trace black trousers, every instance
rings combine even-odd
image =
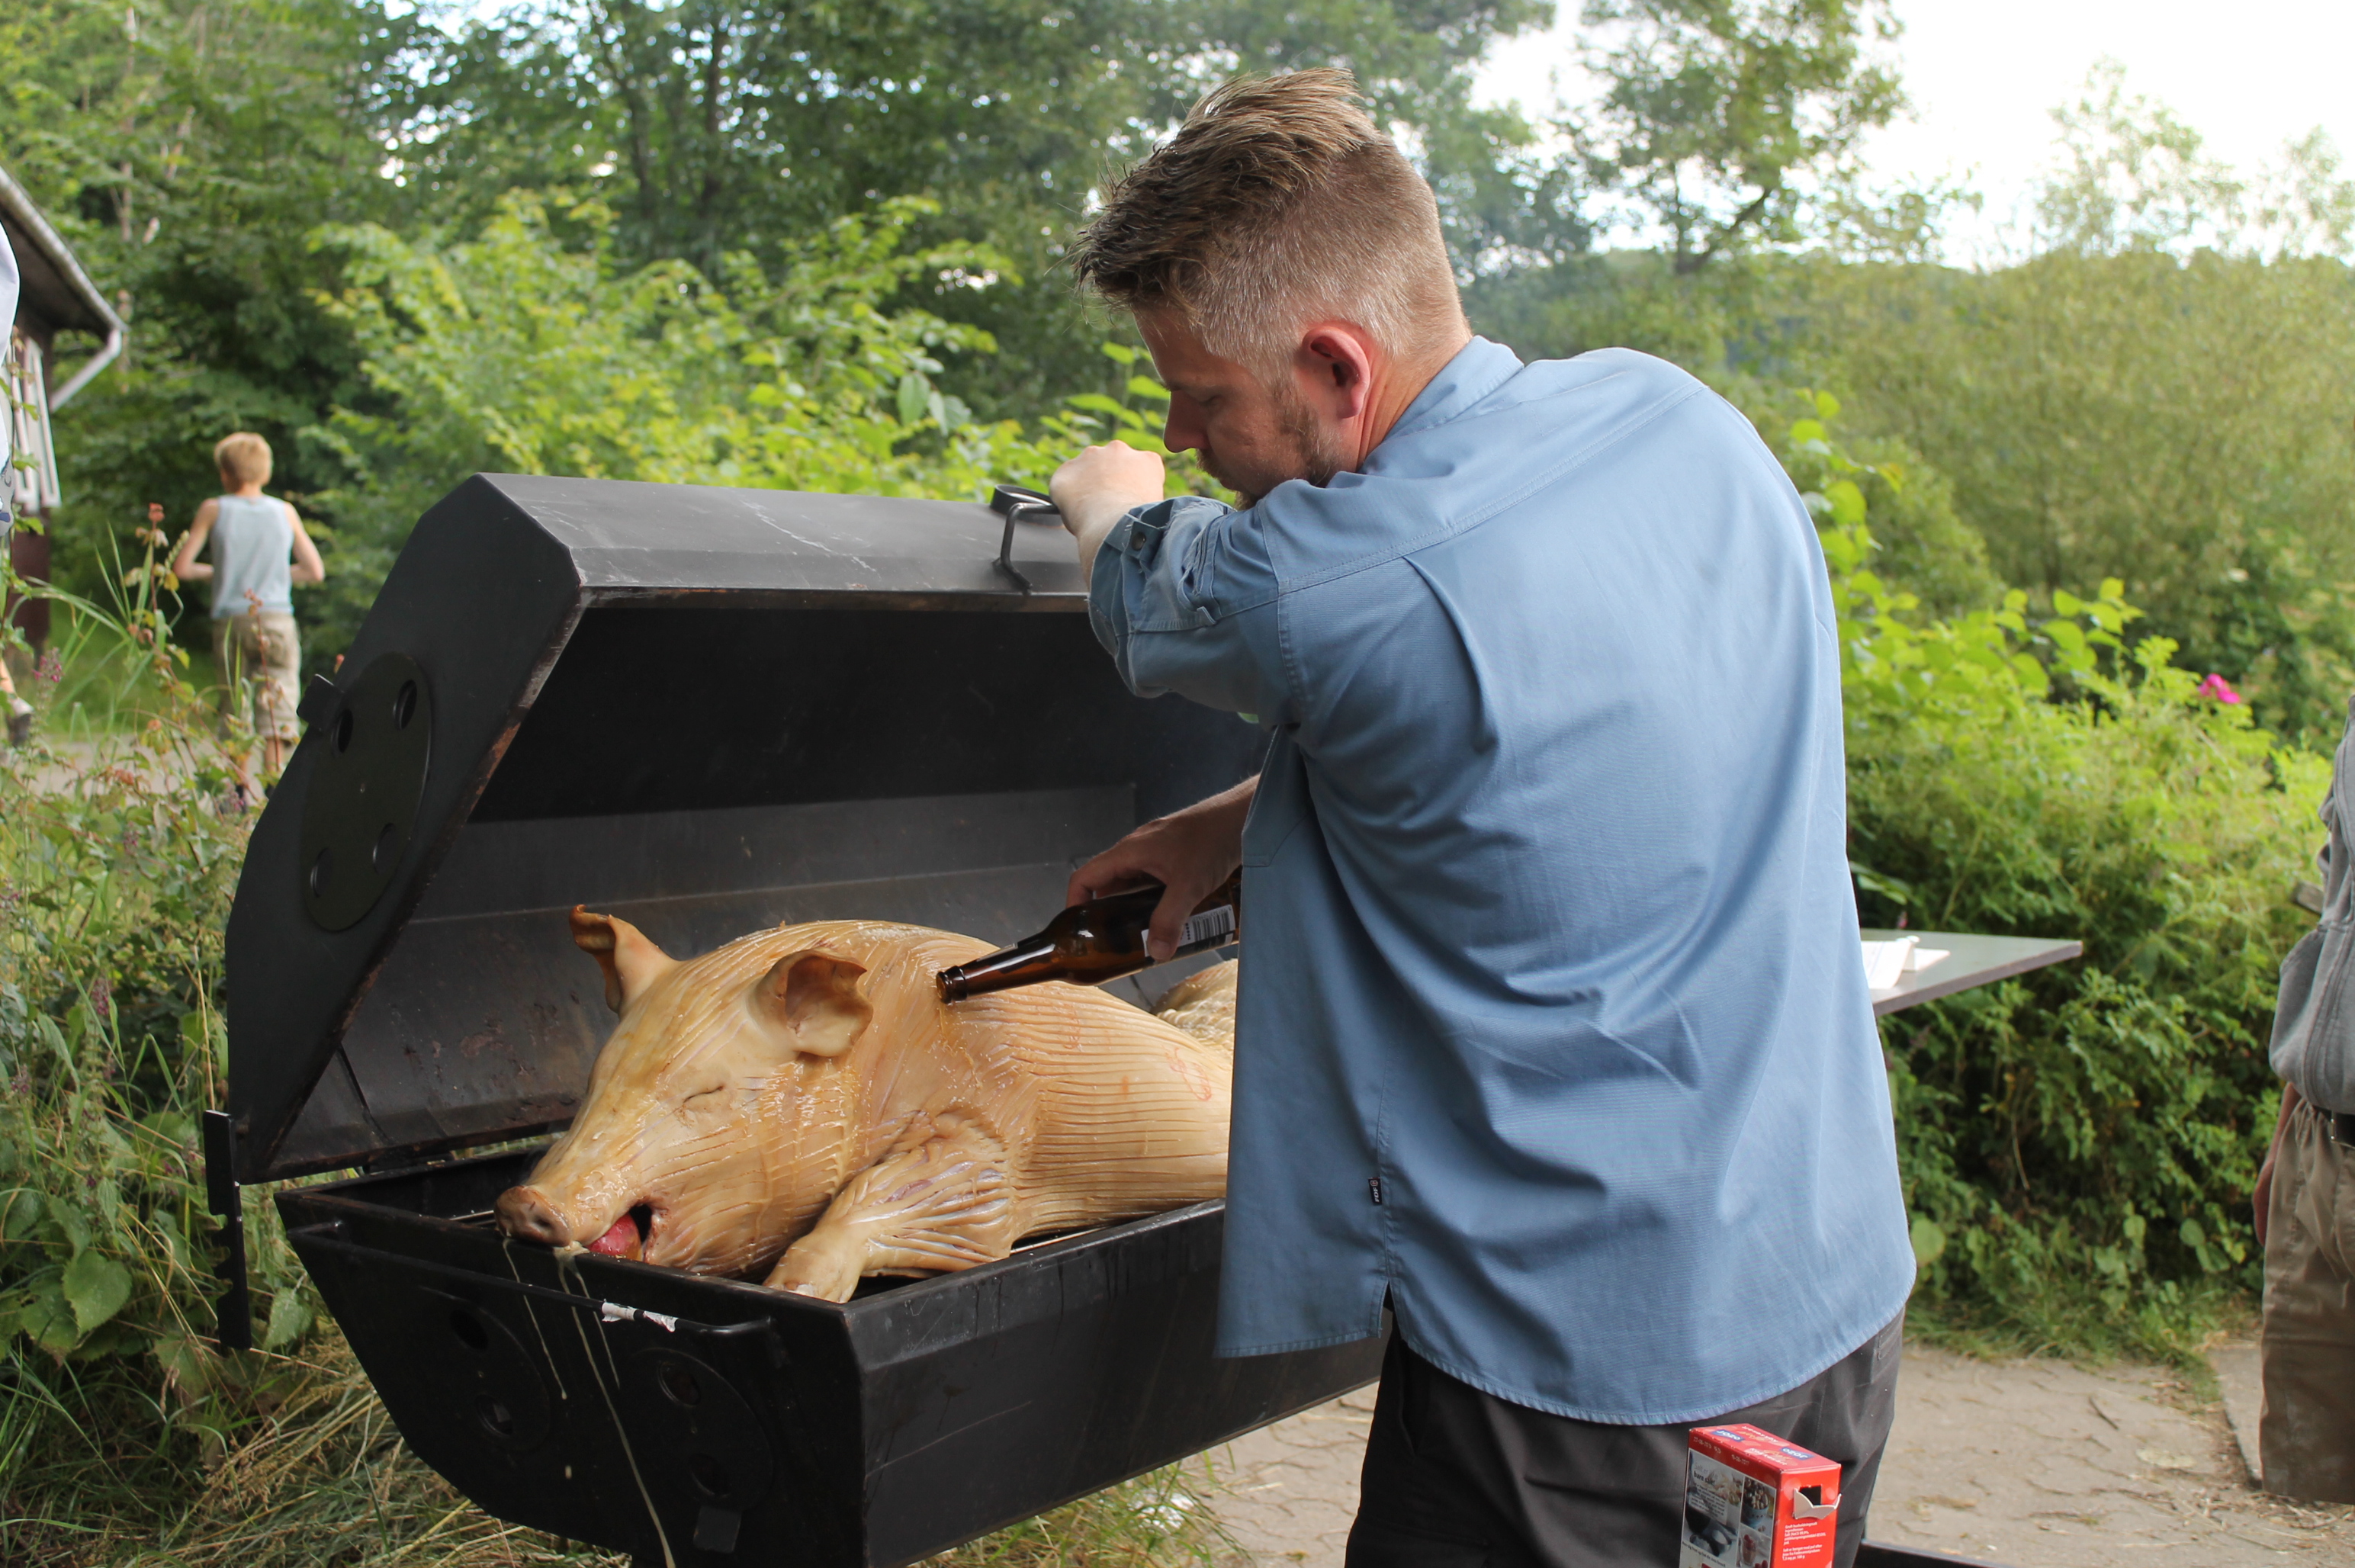
[[[1891,1424],[1902,1347],[1902,1314],[1857,1350],[1813,1380],[1774,1399],[1700,1421],[1653,1426],[1612,1425],[1574,1420],[1519,1406],[1465,1384],[1416,1356],[1394,1329],[1389,1344],[1363,1468],[1360,1509],[1348,1543],[1347,1568],[1673,1568],[1678,1558],[1689,1429],[1703,1424],[1752,1423],[1842,1466],[1836,1568],[1852,1568]]]

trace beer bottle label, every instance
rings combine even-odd
[[[1233,905],[1222,905],[1190,916],[1182,925],[1178,945],[1185,947],[1220,943],[1235,932],[1237,923]]]

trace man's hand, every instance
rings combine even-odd
[[[1050,496],[1077,541],[1079,560],[1083,580],[1092,573],[1093,559],[1104,538],[1130,509],[1162,499],[1167,484],[1163,460],[1156,454],[1134,449],[1118,440],[1087,449],[1058,468],[1050,482]]]
[[[1182,925],[1201,900],[1234,871],[1241,860],[1241,831],[1258,783],[1255,776],[1225,792],[1171,815],[1146,823],[1080,868],[1070,880],[1066,902],[1073,904],[1152,879],[1166,888],[1147,932],[1147,949],[1157,963],[1174,955]]]

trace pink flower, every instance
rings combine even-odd
[[[2197,688],[2197,693],[2223,704],[2232,705],[2240,703],[2243,699],[2229,685],[2221,675],[2211,673]]]

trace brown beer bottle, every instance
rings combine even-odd
[[[940,973],[942,997],[947,1003],[1051,979],[1097,985],[1147,968],[1156,962],[1146,949],[1146,931],[1165,889],[1156,881],[1068,907],[1039,933],[1002,950]],[[1199,902],[1183,926],[1175,956],[1191,955],[1232,943],[1240,933],[1240,869]]]

